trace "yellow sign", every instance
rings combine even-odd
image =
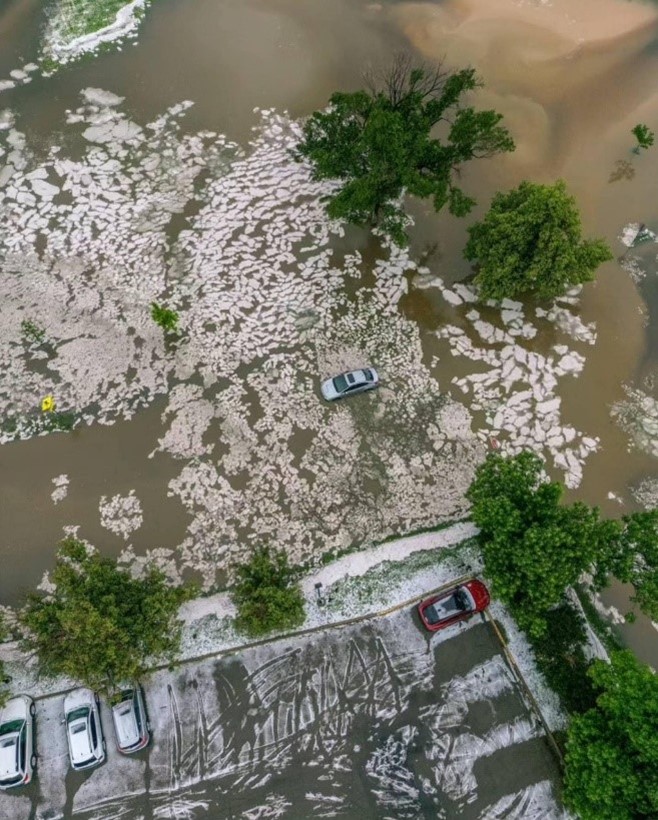
[[[42,412],[53,412],[55,409],[55,401],[53,395],[48,395],[42,399],[41,404],[41,408]]]

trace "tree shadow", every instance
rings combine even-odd
[[[629,180],[633,179],[636,171],[633,165],[630,161],[620,159],[615,162],[615,166],[609,177],[608,182],[613,183],[624,179]]]

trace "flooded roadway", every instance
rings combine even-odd
[[[655,197],[658,169],[652,151],[633,156],[631,128],[639,121],[658,126],[658,97],[655,82],[658,57],[658,14],[652,6],[611,0],[519,5],[503,0],[485,6],[475,2],[393,3],[259,1],[158,0],[142,25],[138,44],[69,66],[50,79],[35,77],[30,84],[2,93],[0,104],[12,110],[37,157],[57,143],[76,156],[84,146],[65,124],[64,111],[79,106],[81,88],[104,88],[125,98],[124,109],[143,123],[185,98],[195,101],[181,127],[190,133],[209,128],[245,145],[258,119],[254,107],[287,109],[294,119],[324,105],[332,90],[358,88],[364,67],[385,62],[395,50],[407,45],[429,60],[444,57],[457,67],[472,62],[486,81],[478,102],[501,110],[518,144],[516,153],[464,169],[463,185],[479,199],[476,215],[483,213],[492,194],[527,177],[547,181],[563,176],[579,202],[587,234],[605,236],[619,257],[628,252],[617,240],[622,225],[637,220],[658,228]],[[181,465],[164,452],[148,459],[169,427],[156,405],[130,420],[0,447],[0,519],[2,523],[0,596],[11,604],[51,566],[53,547],[66,525],[80,526],[80,533],[108,552],[119,553],[127,541],[99,525],[99,500],[135,491],[141,502],[145,523],[130,535],[130,544],[138,555],[152,548],[175,549],[189,528],[191,510],[171,495],[169,484]],[[639,287],[616,261],[602,267],[595,283],[585,288],[577,311],[584,322],[596,322],[596,343],[587,349],[583,373],[559,386],[564,421],[600,440],[600,448],[585,461],[582,483],[569,495],[598,505],[610,516],[638,508],[629,489],[658,474],[657,459],[638,450],[610,416],[611,405],[625,398],[624,384],[653,390],[647,379],[656,357],[658,294],[652,278]],[[398,308],[418,330],[424,362],[443,390],[464,398],[450,384],[462,367],[434,332],[444,324],[464,321],[465,309],[448,306],[432,287],[420,289],[412,275],[409,292],[401,297]],[[448,284],[469,274],[461,254],[469,222],[432,214],[425,204],[411,203],[416,220],[411,251]],[[13,1],[0,14],[0,59],[3,72],[35,57],[43,19],[37,3]],[[637,653],[658,667],[658,633],[643,619],[624,630]],[[378,252],[366,236],[353,231],[341,244],[359,248],[365,269]],[[362,483],[375,509],[385,484],[374,463]],[[290,439],[294,457],[302,462],[311,440],[303,427]],[[56,506],[50,499],[54,476],[67,475],[70,491]],[[559,338],[545,327],[530,346],[545,353]],[[622,613],[628,607],[622,594],[611,592]],[[206,442],[219,432],[209,427]],[[648,277],[657,276],[647,261]]]

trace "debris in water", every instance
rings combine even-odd
[[[648,241],[656,241],[656,234],[652,231],[643,223],[630,223],[623,228],[621,236],[619,238],[622,243],[628,247],[634,247]]]

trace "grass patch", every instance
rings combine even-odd
[[[350,606],[372,605],[379,609],[384,609],[390,599],[391,590],[414,574],[443,565],[453,563],[457,574],[463,574],[468,571],[469,548],[476,544],[473,539],[448,548],[436,548],[417,552],[402,561],[386,561],[372,568],[361,576],[349,577],[339,580],[325,591],[328,609],[339,612],[349,610]],[[422,594],[425,590],[419,588],[418,593]]]
[[[21,333],[24,341],[29,344],[41,345],[45,339],[45,329],[36,322],[29,319],[26,319],[21,322]]]
[[[113,23],[119,10],[127,5],[130,0],[62,0],[59,25],[58,27],[63,37],[68,41],[93,33]]]
[[[54,431],[68,432],[73,430],[79,421],[79,417],[75,413],[55,411],[38,415],[21,417],[11,416],[6,417],[0,421],[0,432],[6,435],[10,435],[17,439],[27,438]]]

